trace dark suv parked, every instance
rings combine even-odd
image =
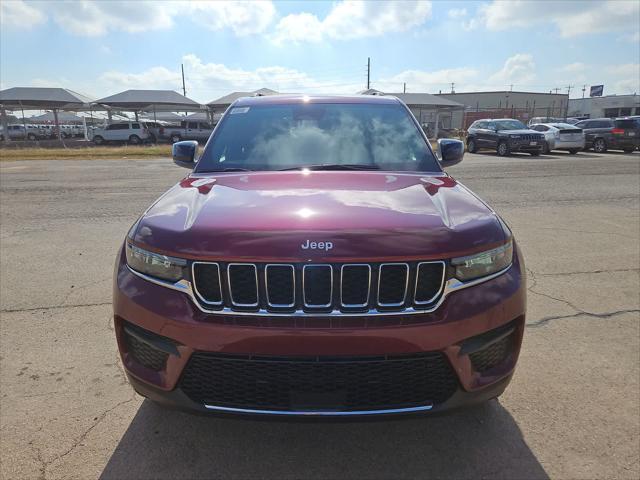
[[[619,118],[614,120],[607,118],[600,118],[598,119],[589,119],[578,122],[575,126],[583,129],[585,136],[585,150],[592,149],[597,153],[605,153],[608,149],[621,150],[629,154],[639,147],[640,143],[640,120],[636,118]]]
[[[512,119],[482,119],[474,122],[468,129],[467,145],[467,149],[471,154],[483,148],[495,149],[499,156],[507,156],[514,152],[525,152],[535,156],[539,155],[542,150],[544,142],[544,136],[538,132],[530,129],[518,120]]]

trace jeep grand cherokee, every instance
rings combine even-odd
[[[395,97],[369,96],[345,97],[272,96],[240,99],[231,105],[196,161],[197,143],[180,142],[173,145],[174,162],[194,170],[157,200],[130,228],[117,259],[114,283],[114,321],[119,350],[129,379],[136,392],[165,405],[219,414],[345,416],[404,414],[444,410],[500,396],[511,379],[520,350],[525,318],[524,260],[507,225],[491,208],[441,168],[462,161],[463,142],[440,139],[437,157],[409,109]]]

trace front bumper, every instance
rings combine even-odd
[[[502,275],[481,284],[450,294],[438,309],[431,313],[382,317],[308,318],[303,322],[284,318],[254,317],[208,314],[198,309],[186,294],[153,284],[135,275],[127,268],[122,253],[117,263],[114,287],[114,314],[116,334],[122,360],[133,387],[141,394],[162,404],[187,410],[221,414],[325,416],[400,415],[442,411],[487,400],[500,394],[508,384],[515,368],[524,330],[526,291],[521,255],[516,247],[513,265]],[[184,391],[183,381],[189,360],[198,354],[261,356],[290,359],[298,357],[341,358],[345,357],[400,356],[438,351],[450,366],[455,383],[455,390],[445,400],[401,407],[382,405],[374,409],[306,408],[301,409],[237,408],[233,405],[215,405],[195,400]],[[478,372],[471,359],[471,353],[485,347],[497,337],[486,332],[499,332],[509,327],[510,353],[490,368]],[[143,362],[133,354],[125,330],[128,325],[142,329],[140,337],[145,342],[145,332],[151,334],[149,344],[164,350],[161,366]]]
[[[533,153],[538,152],[538,153],[542,151],[543,145],[544,140],[535,141],[536,145],[531,145],[530,141],[521,142],[511,141],[510,144],[510,152],[524,152],[528,153],[533,152]]]

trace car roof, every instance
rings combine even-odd
[[[521,121],[516,119],[510,118],[482,118],[484,119],[479,119],[474,122],[474,123],[478,121]]]
[[[281,95],[275,95],[248,97],[243,97],[238,99],[231,105],[236,106],[271,105],[288,105],[302,103],[324,103],[363,104],[395,104],[401,102],[397,97],[388,95],[314,95],[292,94],[285,94]]]

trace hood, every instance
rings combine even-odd
[[[445,174],[434,176],[372,172],[291,171],[189,176],[164,194],[142,217],[133,236],[135,242],[152,250],[193,259],[266,261],[276,259],[280,261],[370,259],[431,259],[462,255],[489,248],[504,241],[504,234],[494,213],[467,189]]]

